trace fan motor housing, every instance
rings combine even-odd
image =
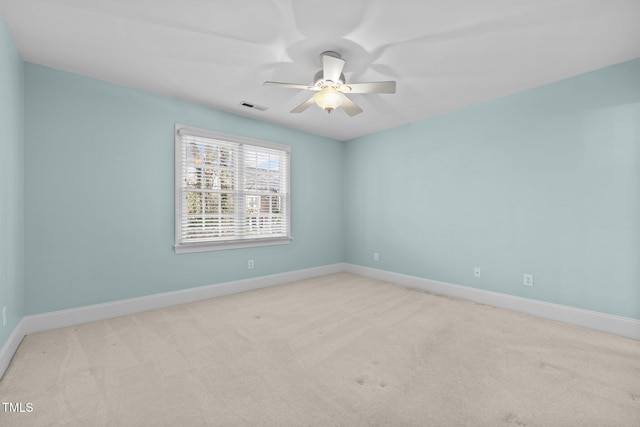
[[[314,76],[314,85],[319,87],[332,86],[339,86],[344,85],[345,81],[345,79],[344,74],[340,74],[340,77],[338,82],[334,82],[326,81],[323,79],[324,75],[323,70],[319,70]]]

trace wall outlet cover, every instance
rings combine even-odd
[[[533,286],[534,281],[533,279],[533,275],[531,274],[526,274],[526,272],[523,276],[523,285],[526,286]]]

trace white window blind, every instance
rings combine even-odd
[[[286,146],[258,141],[176,125],[176,241],[175,248],[178,253],[286,243],[290,242],[290,216],[289,181],[290,149]]]

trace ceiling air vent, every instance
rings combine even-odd
[[[253,109],[261,111],[265,111],[269,108],[264,106],[262,106],[244,101],[239,104],[244,107]]]

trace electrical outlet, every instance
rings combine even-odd
[[[534,283],[533,275],[531,274],[526,274],[526,272],[523,276],[523,285],[532,287]]]
[[[379,261],[379,254],[378,252],[374,252],[373,255],[373,260],[375,261]]]
[[[254,267],[254,261],[255,260],[251,259],[249,260],[248,261],[248,269],[253,269]]]
[[[6,327],[5,326],[7,322],[7,306],[3,306],[2,313],[2,327]]]
[[[474,270],[474,277],[479,278],[481,277],[481,268],[479,267],[475,267]]]

